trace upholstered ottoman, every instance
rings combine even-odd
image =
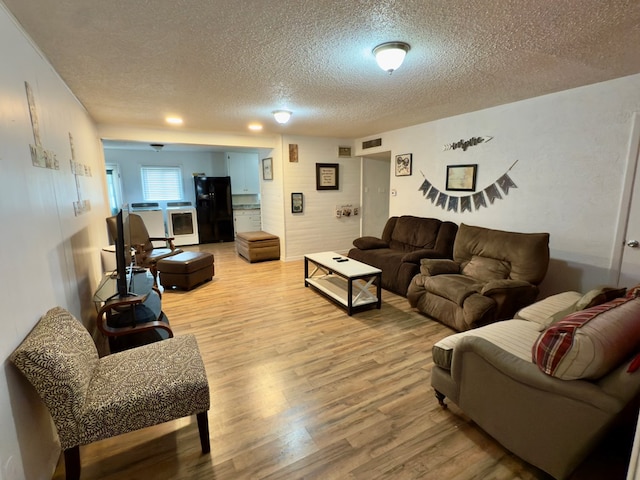
[[[165,288],[172,287],[178,287],[186,290],[190,290],[195,286],[207,281],[211,280],[214,274],[214,255],[208,252],[192,252],[186,251],[179,254],[162,259],[157,262],[157,269],[159,273],[160,282]]]
[[[255,231],[251,232],[245,232],[237,233],[235,242],[237,253],[246,259],[251,263],[260,261],[271,260],[278,260],[280,257],[280,246],[279,237],[262,231]]]

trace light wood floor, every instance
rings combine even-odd
[[[509,453],[467,419],[453,403],[447,411],[439,407],[430,388],[431,345],[453,331],[411,310],[406,299],[383,290],[383,308],[358,313],[352,316],[303,285],[303,261],[249,263],[237,256],[232,242],[186,248],[215,253],[215,279],[189,292],[165,291],[162,304],[176,335],[195,333],[205,362],[212,394],[212,406],[209,414],[211,454],[201,455],[195,418],[180,420],[81,447],[82,479],[208,479],[225,480],[248,479],[461,479],[548,479],[546,475]],[[608,441],[576,474],[573,479],[624,479],[627,439],[619,443],[616,439]],[[53,479],[65,478],[62,461]]]

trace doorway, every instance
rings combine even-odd
[[[614,258],[619,258],[617,273],[617,286],[630,288],[640,283],[640,167],[639,163],[640,145],[640,113],[635,113],[633,117],[628,150],[626,177],[621,205],[621,211]]]
[[[372,236],[381,238],[384,227],[389,217],[389,194],[391,163],[391,152],[383,152],[381,153],[362,157],[362,213],[361,236]]]
[[[118,164],[106,164],[107,190],[111,215],[116,215],[120,209],[122,204],[122,193],[121,178]]]

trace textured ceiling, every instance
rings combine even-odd
[[[180,129],[245,133],[250,122],[262,122],[265,132],[350,138],[366,136],[428,121],[640,72],[640,0],[597,0],[133,0],[2,0],[98,123],[163,128],[165,115],[180,115],[186,121]],[[379,43],[395,40],[406,41],[412,46],[402,67],[390,76],[378,68],[370,51]],[[270,114],[276,108],[289,108],[294,114],[288,125],[277,125]]]

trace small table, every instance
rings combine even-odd
[[[349,315],[365,308],[375,305],[377,309],[381,309],[381,270],[371,266],[333,252],[320,252],[304,256],[305,278],[305,287],[311,286],[318,292],[341,306],[345,307]],[[369,288],[375,283],[377,294],[373,295]],[[309,273],[310,264],[314,269]]]

